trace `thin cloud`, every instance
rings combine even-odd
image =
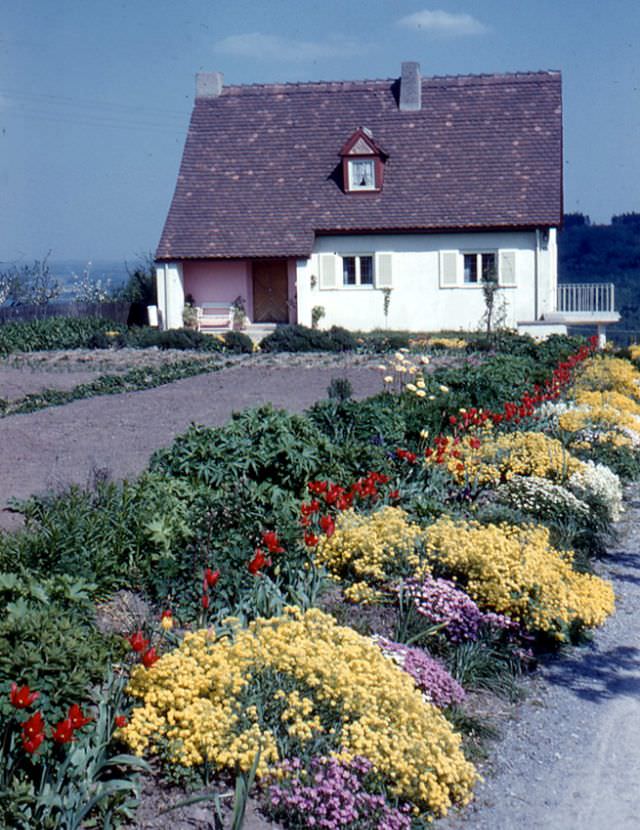
[[[471,15],[466,13],[451,13],[441,10],[430,10],[426,9],[404,17],[397,21],[397,25],[436,35],[453,37],[484,34],[489,31],[489,27],[479,21]]]
[[[342,57],[346,54],[361,54],[367,50],[365,45],[349,38],[337,37],[316,41],[299,41],[273,35],[255,32],[229,36],[215,43],[214,48],[219,52],[237,57],[246,57],[254,59],[273,60],[298,63],[333,57]]]

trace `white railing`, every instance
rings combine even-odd
[[[585,313],[614,312],[614,283],[571,284],[566,283],[557,285],[557,311],[567,313]]]

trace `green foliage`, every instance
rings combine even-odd
[[[97,337],[104,337],[107,331],[123,332],[124,328],[110,319],[98,318],[76,318],[54,317],[30,322],[7,323],[0,325],[0,355],[6,355],[15,352],[28,352],[45,350],[86,348]]]
[[[352,351],[357,348],[357,342],[353,335],[345,329],[335,326],[328,330],[318,330],[299,325],[288,325],[277,328],[260,342],[260,349],[265,352],[294,352],[327,351],[333,352]]]
[[[267,405],[234,414],[227,426],[210,428],[193,426],[175,441],[171,448],[154,454],[149,468],[154,471],[214,487],[219,487],[230,481],[250,480],[301,496],[308,481],[320,475],[332,453],[330,443],[308,419],[299,415],[292,415]]]
[[[329,400],[341,403],[351,398],[353,393],[352,386],[348,378],[344,377],[345,378],[332,378],[328,387],[327,392]]]
[[[532,358],[520,355],[497,354],[491,360],[478,365],[468,364],[461,368],[449,369],[437,369],[433,376],[435,381],[449,387],[450,391],[447,402],[448,410],[453,411],[459,408],[473,406],[486,409],[498,409],[507,401],[516,400],[535,383],[542,382],[547,376],[546,367],[543,367]]]
[[[250,354],[254,351],[254,347],[253,342],[249,336],[240,331],[231,330],[227,332],[223,335],[224,341],[224,351],[239,354],[241,353]]]
[[[459,644],[447,644],[443,637],[441,644],[442,649],[440,655],[444,660],[447,668],[451,674],[465,689],[486,690],[511,700],[516,700],[522,695],[516,681],[521,672],[521,661],[517,650],[498,632],[488,630],[477,641],[466,641]]]
[[[144,307],[157,304],[155,268],[153,256],[150,254],[140,260],[130,271],[127,266],[128,280],[119,293],[119,298]]]
[[[139,790],[136,772],[151,770],[143,760],[130,755],[120,754],[112,739],[115,713],[122,710],[125,678],[116,679],[110,674],[100,699],[94,707],[95,719],[75,733],[73,743],[58,747],[45,739],[44,746],[35,756],[29,756],[23,749],[18,737],[20,722],[14,711],[0,723],[0,734],[4,751],[0,757],[0,826],[17,830],[78,830],[91,827],[113,828],[123,820],[132,821]]]
[[[357,340],[359,350],[368,353],[384,353],[395,352],[402,348],[409,348],[412,335],[406,331],[374,330],[370,332],[358,332],[354,335]]]
[[[64,713],[71,703],[87,700],[89,686],[101,681],[111,660],[123,654],[120,642],[108,641],[87,620],[68,612],[61,604],[32,601],[19,598],[9,603],[0,621],[0,717],[9,710],[8,693],[11,682],[25,683],[41,693],[39,707],[47,719],[54,720],[64,717]]]
[[[9,569],[14,562],[39,574],[70,574],[96,584],[101,594],[140,582],[155,568],[160,567],[173,556],[173,550],[186,543],[190,536],[188,505],[188,487],[182,482],[145,474],[134,484],[100,483],[93,492],[74,487],[58,495],[31,499],[22,506],[26,521],[26,530],[16,534],[0,536],[0,566]]]

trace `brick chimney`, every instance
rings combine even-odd
[[[219,97],[222,92],[224,75],[220,72],[214,72],[210,73],[196,73],[196,99],[210,99]]]
[[[417,111],[421,109],[421,85],[420,64],[416,62],[402,62],[401,67],[400,90],[399,110],[404,111]]]

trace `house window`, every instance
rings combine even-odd
[[[375,163],[374,159],[348,159],[349,183],[349,190],[372,190],[376,189],[375,174]]]
[[[463,256],[463,282],[466,284],[476,284],[480,280],[484,281],[494,279],[497,277],[496,258],[496,253],[465,253]]]
[[[357,256],[342,256],[343,272],[343,286],[373,286],[374,278],[373,255],[361,255]]]

